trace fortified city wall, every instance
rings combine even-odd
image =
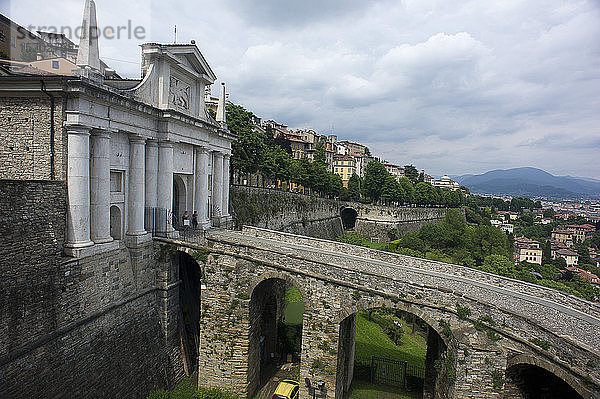
[[[0,272],[3,276],[0,286],[0,398],[48,397],[145,397],[150,390],[172,385],[183,376],[178,338],[168,329],[161,327],[161,310],[177,304],[177,289],[159,289],[163,282],[162,263],[154,254],[154,242],[149,242],[137,248],[127,249],[124,245],[116,250],[78,260],[62,256],[67,208],[66,181],[42,181],[0,180]]]
[[[387,207],[319,198],[277,190],[245,186],[231,186],[231,207],[235,213],[236,224],[238,228],[245,225],[275,230],[300,235],[333,240],[345,233],[342,221],[342,210],[349,208],[356,210],[356,222],[353,230],[366,237],[372,238],[383,242],[395,239],[409,232],[418,231],[425,223],[436,223],[444,219],[446,208]]]
[[[446,208],[427,208],[405,207],[374,206],[362,204],[351,204],[352,208],[358,213],[354,230],[363,236],[378,240],[382,242],[395,240],[408,233],[417,231],[427,223],[436,223],[441,221],[445,216],[446,212]]]
[[[0,179],[27,179],[32,180],[51,179],[51,169],[52,158],[50,154],[55,154],[54,165],[55,179],[65,179],[67,136],[62,134],[63,128],[62,124],[64,119],[65,99],[54,94],[52,100],[41,91],[42,85],[37,97],[22,98],[16,97],[0,97],[0,132],[10,132],[10,135],[3,135],[3,140],[0,144]],[[54,120],[54,136],[51,132],[52,120]],[[50,150],[54,147],[54,152]]]
[[[231,207],[235,213],[235,218],[237,226],[247,225],[314,237],[328,239],[334,239],[343,234],[343,229],[340,216],[341,203],[335,200],[323,199],[284,191],[244,186],[230,186]]]

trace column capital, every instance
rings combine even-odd
[[[158,141],[157,139],[149,138],[146,141],[146,145],[149,147],[158,147]]]
[[[90,135],[92,128],[87,126],[79,125],[66,125],[65,127],[67,131],[68,134],[71,134]]]
[[[128,137],[130,142],[133,143],[145,143],[146,139],[147,138],[137,135],[129,135]]]
[[[158,146],[164,148],[171,148],[173,147],[173,143],[172,141],[160,139],[159,141],[158,139]]]
[[[223,157],[226,159],[229,159],[231,156],[231,154],[229,153],[223,153]]]
[[[106,138],[110,138],[111,131],[100,129],[91,129],[92,138],[93,137]]]
[[[206,154],[209,153],[209,149],[207,147],[203,146],[196,146],[194,147],[198,153]]]

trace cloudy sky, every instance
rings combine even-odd
[[[140,43],[147,41],[172,42],[176,24],[178,43],[194,39],[221,81],[227,81],[230,99],[265,119],[273,119],[294,128],[307,128],[366,144],[376,156],[402,165],[410,163],[434,175],[480,173],[493,169],[526,166],[540,167],[554,174],[600,178],[600,1],[596,0],[488,0],[457,1],[439,0],[231,0],[209,1],[97,0],[99,26],[141,25],[145,30],[145,40],[128,39],[124,30],[120,40],[100,39],[101,57],[125,77],[139,76]],[[0,0],[0,11],[24,26],[79,26],[85,0],[50,2],[46,0]]]

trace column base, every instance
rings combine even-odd
[[[147,242],[152,241],[152,234],[149,233],[144,231],[145,232],[133,233],[134,234],[127,233],[125,239],[125,244],[126,242],[127,247],[136,247]]]
[[[211,228],[211,224],[210,220],[206,219],[207,220],[199,221],[198,228],[202,230],[207,230]]]
[[[112,240],[108,242],[102,243],[97,243],[90,241],[91,245],[83,246],[74,247],[76,246],[65,245],[64,249],[64,253],[68,256],[79,258],[83,258],[95,255],[99,253],[111,251],[119,249],[120,245],[119,241]]]
[[[109,236],[110,237],[100,238],[95,238],[92,240],[94,243],[95,244],[102,244],[109,243],[115,240],[113,238]]]
[[[228,228],[228,227],[231,223],[233,219],[230,215],[220,215],[222,216],[217,216],[212,218],[212,226],[217,227],[224,228]]]

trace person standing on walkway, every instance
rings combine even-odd
[[[192,216],[192,220],[191,222],[193,229],[197,229],[198,223],[198,218],[197,211],[194,211]]]

